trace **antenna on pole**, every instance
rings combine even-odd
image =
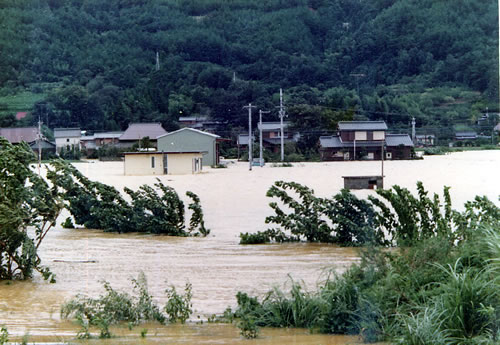
[[[270,113],[270,111],[267,111],[259,110],[259,142],[260,160],[259,158],[260,167],[263,167],[264,164],[263,159],[263,147],[262,128],[262,114],[266,113]]]
[[[285,108],[283,105],[283,93],[281,87],[280,89],[280,108],[279,112],[280,122],[280,128],[281,148],[281,160],[283,163],[284,159],[284,136],[283,119],[285,115]]]
[[[159,71],[160,69],[159,54],[158,50],[156,53],[156,68],[155,66],[156,71]]]
[[[252,168],[253,155],[252,150],[252,108],[257,108],[250,103],[249,104],[248,106],[244,106],[243,108],[248,108],[249,131],[248,146],[249,169],[251,172]]]

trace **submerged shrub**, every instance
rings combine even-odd
[[[383,244],[384,240],[383,233],[375,228],[375,212],[369,203],[359,199],[348,191],[344,190],[330,199],[316,197],[313,190],[305,186],[292,182],[277,181],[268,191],[266,195],[273,198],[278,198],[288,210],[284,210],[275,202],[271,202],[270,207],[274,210],[275,214],[266,218],[265,223],[274,224],[278,227],[254,234],[240,234],[241,244],[248,244],[267,243],[273,241],[278,242],[301,241],[335,243],[342,245],[356,246],[370,243]],[[291,196],[288,191],[292,192]]]
[[[165,291],[167,295],[168,300],[164,308],[164,310],[168,316],[168,322],[174,323],[180,321],[183,325],[193,312],[191,300],[192,296],[192,284],[187,283],[185,287],[183,295],[179,295],[176,291],[174,285]]]
[[[183,323],[189,318],[192,312],[191,296],[192,298],[191,284],[186,284],[185,295],[176,294],[175,286],[166,290],[168,300],[164,308],[167,316],[162,313],[162,309],[154,302],[152,296],[149,294],[145,275],[141,272],[137,279],[132,279],[134,295],[117,291],[107,282],[102,283],[106,293],[97,298],[92,298],[79,295],[61,306],[61,317],[65,319],[73,317],[82,328],[78,333],[78,338],[91,338],[90,327],[97,327],[100,331],[100,338],[107,338],[112,337],[108,326],[122,322],[127,322],[130,328],[146,321],[155,321],[163,324],[167,322],[175,322],[179,321]]]

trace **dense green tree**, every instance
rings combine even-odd
[[[25,142],[16,147],[0,136],[0,280],[25,279],[31,278],[35,270],[41,272],[45,279],[50,279],[54,282],[54,277],[47,267],[42,266],[37,250],[48,232],[54,224],[62,208],[62,204],[56,190],[49,187],[45,180],[36,174],[30,165],[35,159],[33,152]]]

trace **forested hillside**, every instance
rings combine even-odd
[[[0,126],[14,124],[8,97],[27,91],[44,97],[33,105],[33,116],[23,123],[32,121],[40,115],[49,126],[76,126],[96,130],[124,129],[131,121],[161,121],[167,130],[176,128],[179,115],[203,114],[228,123],[224,135],[229,136],[231,128],[246,124],[246,113],[241,107],[251,102],[261,108],[275,111],[280,87],[284,89],[290,120],[310,130],[330,127],[347,113],[355,112],[355,118],[384,119],[394,128],[407,128],[411,116],[417,117],[417,126],[447,136],[456,128],[470,126],[486,107],[498,111],[498,9],[496,0],[369,0],[83,0],[0,0]],[[159,71],[156,66],[157,52],[159,57]]]

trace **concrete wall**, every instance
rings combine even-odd
[[[211,166],[216,164],[216,138],[214,137],[193,131],[187,130],[183,130],[178,132],[173,132],[165,136],[158,138],[158,151],[173,152],[200,151],[204,151],[208,152],[203,155],[203,166]]]
[[[178,154],[169,153],[167,156],[167,171],[168,175],[190,174],[202,171],[201,170],[201,167],[198,167],[198,171],[195,171],[195,166],[193,160],[197,158],[202,160],[202,155],[198,153],[190,153]]]
[[[124,175],[164,175],[163,154],[159,153],[149,153],[147,154],[125,154],[124,165]],[[152,156],[155,162],[154,167],[152,167]]]

